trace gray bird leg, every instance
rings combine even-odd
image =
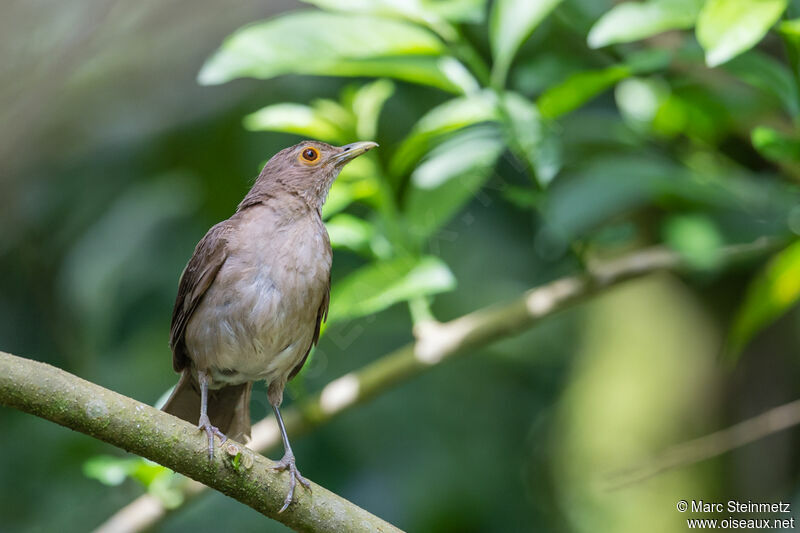
[[[278,407],[274,405],[272,406],[276,417],[282,437],[285,453],[282,459],[275,464],[275,470],[288,470],[290,473],[290,488],[284,501],[284,504],[278,513],[283,512],[292,502],[297,480],[304,486],[311,491],[310,482],[300,475],[295,463],[295,458],[291,448],[283,420]]]
[[[198,425],[198,429],[205,431],[208,437],[208,442],[209,460],[213,460],[214,450],[214,434],[220,438],[220,444],[222,444],[228,439],[219,429],[211,424],[207,412],[209,378],[205,371],[198,370],[198,379],[201,391],[201,411]]]

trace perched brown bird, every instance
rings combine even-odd
[[[299,473],[279,409],[287,381],[298,373],[319,336],[328,309],[332,253],[329,238],[321,217],[321,207],[335,178],[346,163],[378,145],[372,142],[359,142],[340,147],[310,140],[280,151],[270,159],[232,217],[212,227],[198,244],[181,277],[173,313],[170,337],[174,369],[182,375],[163,410],[188,421],[199,420],[199,428],[207,433],[209,457],[213,459],[214,437],[241,439],[250,433],[249,402],[253,380],[266,380],[269,400],[281,431],[285,452],[276,469],[290,471],[291,485],[281,512],[291,503],[297,479],[306,487],[310,485]]]

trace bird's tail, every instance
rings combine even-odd
[[[208,391],[208,414],[211,424],[215,426],[223,433],[231,439],[243,442],[245,438],[250,439],[250,418],[249,407],[252,383],[246,383],[239,385],[226,386],[222,388]],[[185,368],[182,373],[179,382],[161,410],[194,424],[199,422],[201,399],[199,385],[192,375],[190,368]]]

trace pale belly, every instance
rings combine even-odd
[[[269,382],[286,380],[291,372],[302,360],[311,345],[315,329],[318,310],[327,287],[330,263],[323,246],[329,246],[326,240],[318,239],[316,235],[302,235],[282,249],[235,250],[228,258],[188,323],[185,337],[187,348],[196,367],[210,373],[213,387],[262,380]]]

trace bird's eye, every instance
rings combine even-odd
[[[302,158],[305,162],[312,163],[318,160],[319,156],[319,151],[312,147],[306,147],[301,153]]]

